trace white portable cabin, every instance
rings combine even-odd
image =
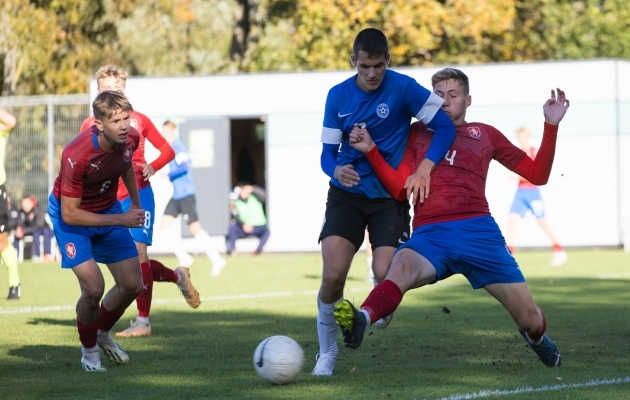
[[[228,194],[236,181],[235,148],[245,136],[258,135],[256,183],[265,186],[267,193],[266,207],[271,235],[265,251],[272,252],[319,251],[317,240],[323,220],[329,178],[320,169],[321,133],[326,94],[331,87],[353,75],[353,70],[329,72],[278,73],[182,77],[129,77],[127,84],[127,94],[135,109],[149,116],[159,129],[166,118],[176,122],[193,158],[194,178],[198,190],[197,205],[203,225],[213,237],[220,250],[224,250],[229,216]],[[544,121],[542,107],[554,87],[565,90],[572,104],[560,127],[555,161],[549,183],[542,188],[547,220],[562,244],[567,247],[618,246],[630,241],[630,61],[606,59],[602,60],[495,64],[456,66],[469,76],[472,102],[467,114],[467,122],[478,121],[494,125],[516,144],[516,128],[523,126],[531,127],[534,143],[540,143]],[[491,167],[487,184],[487,194],[493,215],[505,233],[509,210],[516,186],[513,174],[495,162]],[[169,235],[159,230],[160,216],[172,192],[169,180],[159,173],[151,180],[156,196],[156,225],[152,253],[170,253]],[[519,223],[517,248],[547,247],[551,243],[530,215]],[[429,88],[431,75],[443,67],[395,68]],[[193,241],[186,239],[187,249],[192,252],[203,252]],[[245,241],[243,245],[252,250],[255,243]],[[93,80],[91,90],[93,98],[97,89]]]

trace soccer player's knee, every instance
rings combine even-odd
[[[104,293],[104,287],[99,285],[89,285],[82,288],[82,296],[84,301],[97,308],[103,295]]]
[[[521,319],[518,324],[520,328],[526,332],[533,334],[539,333],[542,329],[543,323],[542,325],[542,320],[538,314],[539,313],[528,313],[526,317]]]

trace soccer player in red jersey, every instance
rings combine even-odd
[[[568,258],[567,254],[557,240],[553,231],[547,222],[545,215],[545,209],[539,187],[522,177],[519,177],[518,187],[510,209],[510,213],[508,223],[507,240],[508,248],[514,254],[516,233],[516,227],[520,219],[529,211],[535,216],[540,227],[547,235],[552,243],[554,254],[550,264],[553,266],[560,266],[566,262]],[[538,150],[530,144],[531,131],[527,127],[522,127],[516,130],[520,148],[528,154],[530,158],[535,159]]]
[[[142,227],[145,222],[145,211],[141,209],[132,162],[132,154],[139,144],[139,133],[130,126],[131,105],[122,93],[106,91],[98,95],[92,104],[96,123],[80,134],[66,146],[62,154],[60,172],[50,196],[48,208],[57,242],[62,250],[62,268],[70,268],[76,275],[81,288],[81,295],[76,306],[79,337],[82,347],[82,366],[85,371],[106,371],[100,361],[99,346],[103,349],[109,360],[118,363],[125,363],[129,361],[128,353],[109,336],[109,331],[122,315],[124,311],[142,291],[142,281],[137,250],[128,228]],[[131,207],[124,213],[116,197],[120,178],[129,192]],[[103,298],[105,280],[97,263],[105,263],[113,276],[115,283]]]
[[[177,284],[188,304],[193,308],[197,308],[200,303],[199,295],[196,289],[192,285],[188,268],[191,265],[181,266],[175,270],[171,270],[158,261],[149,259],[147,249],[152,243],[155,209],[154,193],[150,185],[149,178],[175,158],[175,153],[148,117],[134,110],[130,114],[130,125],[140,133],[140,140],[139,145],[132,158],[141,205],[145,211],[145,224],[141,227],[130,229],[138,250],[141,265],[143,282],[143,291],[136,300],[138,311],[138,316],[126,330],[116,333],[116,337],[138,337],[151,335],[151,327],[149,319],[152,296],[153,281],[173,282]],[[125,93],[127,74],[125,70],[115,65],[106,65],[99,68],[96,74],[98,92],[109,90]],[[128,210],[131,204],[129,194],[124,185],[119,185],[117,196],[124,210]],[[157,159],[150,163],[145,161],[145,140],[149,141],[160,153]],[[81,131],[86,130],[95,123],[94,115],[85,120],[82,125]]]
[[[547,326],[543,312],[536,304],[522,274],[489,210],[485,194],[485,184],[490,162],[493,158],[509,169],[538,185],[545,184],[548,180],[553,162],[558,126],[570,104],[562,90],[553,91],[543,107],[545,120],[542,144],[535,161],[490,125],[465,121],[465,113],[471,102],[467,75],[457,69],[445,68],[432,76],[433,91],[444,99],[443,109],[456,126],[456,138],[446,156],[438,163],[431,177],[431,195],[422,202],[416,202],[416,186],[407,178],[425,155],[434,133],[421,123],[412,123],[403,161],[396,170],[387,164],[366,129],[356,128],[350,135],[350,144],[356,149],[365,153],[377,174],[392,196],[399,200],[413,196],[415,208],[412,237],[398,249],[385,279],[373,289],[359,310],[345,299],[335,305],[335,317],[342,330],[346,347],[358,348],[368,326],[373,322],[394,312],[406,291],[445,279],[455,274],[463,274],[474,289],[483,288],[499,301],[508,311],[517,325],[519,331],[546,366],[560,366],[561,360],[557,345],[544,334]]]

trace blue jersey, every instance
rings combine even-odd
[[[191,168],[191,162],[184,143],[179,140],[175,140],[170,144],[175,153],[175,158],[169,162],[169,178],[173,184],[174,188],[174,193],[172,198],[176,201],[194,194],[195,192],[192,176],[190,172]]]
[[[388,164],[394,168],[398,167],[404,152],[412,116],[428,125],[443,104],[443,99],[420,85],[413,78],[388,69],[379,88],[372,92],[365,92],[356,85],[354,76],[335,86],[328,92],[321,140],[325,144],[340,144],[336,165],[352,164],[361,179],[358,185],[352,188],[345,187],[336,179],[332,178],[331,183],[338,187],[351,192],[365,195],[371,198],[385,198],[390,197],[385,187],[381,184],[369,162],[363,154],[349,146],[349,135],[355,124],[363,123]],[[442,158],[443,154],[437,156],[437,162]]]

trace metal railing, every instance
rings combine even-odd
[[[12,113],[17,119],[17,125],[8,138],[5,159],[5,167],[7,175],[6,187],[13,203],[17,205],[23,196],[35,196],[42,209],[47,209],[49,195],[59,171],[61,154],[66,144],[78,135],[82,122],[91,115],[89,94],[80,95],[64,95],[0,97],[0,106]]]

